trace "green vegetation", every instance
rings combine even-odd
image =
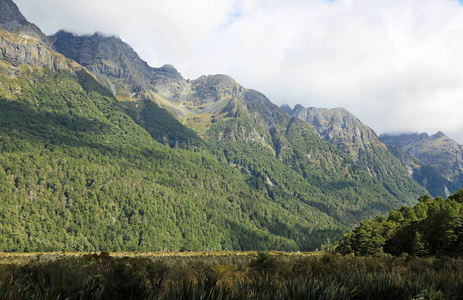
[[[0,122],[0,212],[2,220],[0,227],[0,251],[81,251],[110,250],[119,251],[233,249],[275,249],[298,250],[296,242],[281,233],[277,234],[251,219],[265,208],[273,215],[283,216],[288,215],[284,208],[272,205],[272,201],[248,185],[245,177],[229,166],[218,162],[213,156],[203,153],[172,149],[157,142],[141,127],[125,114],[117,100],[103,93],[91,78],[78,82],[74,76],[68,74],[34,71],[16,79],[1,77]],[[307,221],[293,217],[293,224],[303,228],[307,227]]]
[[[347,234],[339,243],[337,250],[343,254],[354,253],[360,255],[369,255],[383,253],[388,253],[394,255],[406,254],[425,257],[430,256],[442,256],[459,257],[463,256],[463,190],[459,190],[445,200],[440,197],[433,199],[428,196],[419,197],[419,203],[414,207],[405,207],[392,211],[387,218],[380,216],[372,220],[362,222],[359,227]]]
[[[14,79],[0,75],[0,216],[0,251],[83,251],[240,250],[315,250],[328,238],[336,241],[356,222],[379,213],[384,213],[400,205],[399,201],[341,152],[319,138],[301,122],[294,119],[284,127],[270,133],[251,119],[245,110],[212,125],[203,142],[197,135],[150,102],[140,110],[118,101],[88,73],[78,72],[77,76],[37,68]]]
[[[198,149],[203,149],[207,148],[202,139],[191,129],[183,125],[169,113],[165,109],[161,108],[156,104],[150,100],[145,100],[141,101],[129,102],[123,103],[127,113],[133,120],[147,131],[155,140],[159,142],[175,148],[184,148],[193,150]]]
[[[5,299],[321,299],[325,300],[338,299],[392,299],[396,300],[425,299],[437,299],[455,300],[463,298],[463,263],[462,259],[409,258],[397,258],[389,256],[371,257],[337,256],[329,254],[302,254],[264,253],[198,253],[190,255],[134,255],[122,257],[115,257],[105,253],[79,256],[61,255],[51,260],[44,255],[25,265],[10,263],[0,265],[0,298]]]
[[[385,214],[405,203],[410,204],[416,202],[409,199],[399,200],[384,187],[382,182],[370,176],[366,170],[358,166],[345,154],[320,138],[302,121],[292,117],[280,131],[277,126],[269,133],[259,123],[253,122],[247,114],[237,117],[225,119],[211,127],[206,136],[206,140],[217,157],[238,169],[244,174],[251,174],[250,183],[257,189],[282,205],[291,207],[295,210],[299,210],[303,207],[310,207],[309,211],[302,214],[332,232],[324,238],[338,239],[342,233],[342,228],[378,214]]]
[[[451,182],[438,173],[436,169],[428,165],[424,165],[420,168],[414,170],[413,175],[413,179],[420,183],[423,183],[423,187],[424,185],[432,197],[436,197],[440,196],[441,197],[445,197],[449,192],[453,193],[457,191],[459,186],[458,184]]]

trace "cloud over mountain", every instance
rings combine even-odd
[[[51,34],[62,28],[82,33],[98,31],[118,35],[134,47],[143,59],[156,66],[171,62],[186,77],[195,78],[202,74],[225,73],[247,86],[262,91],[274,102],[321,107],[345,107],[377,132],[406,131],[434,132],[441,130],[463,143],[463,120],[454,112],[463,108],[461,101],[463,94],[463,50],[460,46],[463,35],[463,8],[457,0],[382,0],[378,1],[358,0],[263,1],[257,0],[193,1],[115,1],[103,0],[96,2],[88,0],[65,1],[53,0],[32,1],[18,0],[17,4],[29,20],[40,26],[46,33]]]

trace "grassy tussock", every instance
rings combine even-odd
[[[125,253],[70,253],[0,254],[0,299],[407,299],[463,299],[463,260],[446,258],[420,258],[405,256],[399,258],[390,256],[364,257],[344,256],[316,253],[251,252]]]

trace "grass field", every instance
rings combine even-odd
[[[447,258],[419,258],[408,256],[394,257],[387,255],[372,257],[343,256],[320,252],[300,253],[274,252],[170,252],[134,253],[0,253],[0,299],[407,299],[463,299],[463,260]]]

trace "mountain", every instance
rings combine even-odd
[[[2,12],[0,15],[0,24],[2,24],[2,26],[6,26],[14,24],[18,26],[25,26],[30,24],[22,14],[19,10],[15,3],[11,0],[6,0],[1,2],[0,3],[0,11]]]
[[[380,136],[381,140],[390,147],[396,149],[397,156],[401,158],[404,163],[410,165],[414,172],[413,175],[416,180],[423,183],[424,186],[429,185],[428,189],[432,189],[438,191],[439,196],[445,197],[454,192],[459,188],[463,187],[463,146],[448,137],[442,131],[430,136],[426,133],[416,133],[410,134],[392,135],[384,134]],[[410,163],[414,160],[418,160],[419,164]]]
[[[2,68],[0,78],[0,198],[0,211],[2,218],[0,233],[0,251],[51,251],[140,250],[262,249],[309,249],[317,246],[322,238],[310,238],[310,232],[316,227],[306,218],[280,205],[248,184],[248,178],[226,164],[219,162],[211,155],[200,152],[172,149],[159,143],[142,127],[126,114],[119,102],[84,69],[74,73],[63,70],[50,70],[38,63],[18,66],[23,71],[15,77],[5,76]],[[285,231],[269,230],[268,224],[275,226],[276,216],[291,224],[295,228]],[[254,220],[264,210],[268,219],[266,225]],[[297,241],[286,236],[287,231],[298,233]],[[52,49],[43,49],[50,53],[54,53]],[[334,221],[325,223],[336,226]]]
[[[115,36],[107,37],[99,33],[89,36],[80,36],[64,31],[60,31],[51,37],[54,41],[54,47],[61,53],[67,57],[74,60],[84,66],[112,91],[119,100],[143,99],[150,96],[147,88],[155,74],[153,69],[148,66],[147,63],[140,59],[133,49],[128,45]]]
[[[34,25],[22,20],[16,6],[7,0],[0,0],[0,7],[8,7],[0,15],[8,24],[0,29],[0,216],[0,251],[84,251],[216,250],[314,250],[328,238],[336,240],[362,220],[414,202],[422,190],[399,178],[396,188],[369,172],[360,162],[319,137],[307,123],[288,115],[258,91],[245,88],[227,75],[202,76],[194,80],[185,79],[173,66],[151,67],[138,56],[133,49],[118,38],[100,35],[79,36],[62,31],[48,38]],[[403,195],[394,191],[404,188]]]
[[[251,174],[259,179],[259,185],[270,185],[275,189],[288,194],[302,194],[301,198],[320,199],[324,198],[329,200],[309,200],[329,214],[348,224],[352,220],[358,220],[375,212],[385,212],[390,208],[414,201],[418,195],[426,192],[406,177],[406,182],[396,185],[392,181],[386,189],[383,179],[380,183],[369,174],[367,170],[360,172],[350,164],[357,165],[350,158],[319,138],[307,125],[293,120],[282,110],[273,104],[261,93],[243,87],[227,75],[215,75],[203,76],[193,80],[184,79],[173,66],[167,65],[160,68],[149,67],[131,48],[118,38],[103,36],[99,34],[79,36],[61,31],[54,35],[56,49],[95,72],[100,81],[109,87],[117,81],[124,83],[125,91],[130,90],[133,85],[144,93],[132,93],[132,101],[136,103],[143,99],[146,103],[157,104],[168,111],[183,124],[197,133],[208,146],[208,150],[220,159],[246,174]],[[356,194],[353,190],[348,190],[347,186],[356,186],[360,190],[369,190],[365,182],[377,190],[360,202],[348,203],[347,199]],[[315,197],[299,193],[302,186],[307,190],[318,191],[319,195]],[[288,136],[295,128],[303,133],[298,139]],[[125,92],[112,88],[113,93],[122,101]],[[116,66],[117,72],[109,71],[108,66]],[[327,205],[324,201],[336,203]],[[401,193],[402,185],[406,189]],[[339,207],[330,209],[333,205]]]
[[[186,147],[205,147],[196,133],[182,125],[176,118],[166,112],[159,106],[155,96],[157,82],[168,82],[173,85],[161,90],[168,94],[178,92],[179,87],[187,84],[174,67],[167,65],[160,68],[152,68],[138,56],[136,52],[127,44],[116,37],[107,37],[98,33],[87,36],[78,36],[64,31],[60,31],[51,37],[54,42],[54,47],[64,55],[84,66],[104,85],[111,91],[134,121],[146,129],[156,140],[169,146]]]
[[[383,185],[388,191],[400,199],[406,199],[411,195],[419,193],[424,194],[428,191],[419,187],[410,177],[409,171],[402,165],[401,161],[390,152],[384,143],[381,142],[373,130],[362,123],[352,114],[343,108],[328,109],[320,108],[306,108],[301,105],[297,105],[291,110],[288,106],[284,109],[290,116],[294,116],[304,121],[321,137],[351,157],[359,166],[368,171],[368,174]]]
[[[10,0],[2,0],[0,3],[0,46],[2,50],[0,59],[1,64],[0,67],[5,71],[8,76],[14,76],[23,71],[18,67],[22,65],[44,66],[53,70],[66,70],[73,73],[74,66],[62,55],[54,51],[51,39],[41,32],[39,28],[33,24],[28,22],[19,10],[15,3]]]

